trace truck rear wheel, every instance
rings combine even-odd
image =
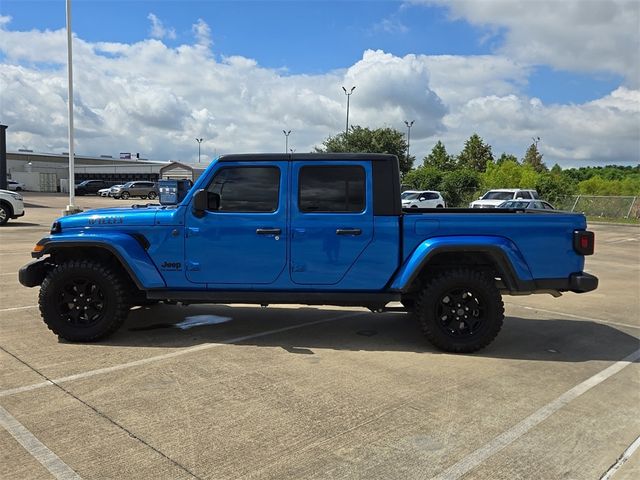
[[[39,298],[40,311],[45,324],[60,337],[73,342],[83,342],[94,341],[112,334],[122,325],[129,311],[125,283],[119,274],[111,268],[93,260],[71,260],[57,266],[49,272],[42,283]]]
[[[485,273],[469,269],[456,269],[442,274],[432,279],[427,283],[418,300],[416,310],[424,335],[436,347],[445,351],[457,353],[469,353],[477,351],[485,347],[493,341],[502,327],[504,316],[504,307],[500,293],[495,284],[495,280]]]

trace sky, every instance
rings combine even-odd
[[[298,152],[310,152],[326,138],[345,130],[346,100],[342,87],[356,86],[350,101],[349,124],[372,128],[391,127],[406,133],[405,120],[414,121],[411,131],[411,152],[419,163],[439,139],[451,154],[459,153],[470,134],[477,133],[492,145],[495,157],[505,152],[522,158],[533,137],[541,137],[538,145],[546,163],[570,167],[611,164],[634,165],[640,161],[640,0],[580,0],[242,1],[175,1],[73,0],[74,108],[77,153],[86,156],[138,151],[144,159],[198,161],[197,137],[202,139],[202,159],[225,153],[272,152],[285,151],[284,130],[291,130],[288,146]],[[29,149],[45,152],[68,152],[65,0],[1,0],[0,5],[0,123],[7,125],[7,150]]]

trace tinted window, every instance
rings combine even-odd
[[[484,200],[509,200],[513,198],[513,193],[511,192],[489,191],[481,198]]]
[[[536,191],[532,191],[534,192],[531,192],[532,197],[535,199],[539,199],[538,193]]]
[[[302,212],[362,212],[365,207],[365,172],[363,168],[358,166],[311,166],[301,168],[299,178],[299,207]]]
[[[426,199],[424,200],[434,200],[438,199],[438,195],[436,193],[430,192],[426,192],[421,195]]]
[[[274,212],[278,207],[278,202],[280,178],[280,170],[275,167],[230,167],[217,171],[207,191],[220,195],[219,211],[232,212]]]

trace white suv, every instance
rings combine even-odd
[[[14,219],[24,215],[24,208],[23,197],[18,193],[12,192],[8,190],[0,190],[0,226],[6,224],[9,219]]]
[[[409,190],[401,193],[402,208],[443,208],[446,206],[445,201],[440,192],[436,191],[413,190]]]
[[[508,200],[523,199],[527,200],[532,199],[536,200],[539,199],[538,193],[534,190],[510,189],[495,189],[487,192],[477,200],[470,203],[469,208],[496,208],[502,203]]]

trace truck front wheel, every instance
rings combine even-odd
[[[436,347],[445,351],[457,353],[469,353],[477,351],[485,347],[493,341],[502,327],[504,316],[504,307],[500,293],[495,284],[495,280],[485,273],[469,269],[457,269],[440,274],[428,282],[419,297],[416,310],[424,335]]]
[[[41,315],[47,327],[60,337],[73,342],[83,342],[94,341],[112,334],[122,325],[129,311],[125,283],[120,275],[113,269],[99,262],[91,260],[69,260],[59,265],[48,273],[41,286],[39,297],[39,304]]]

